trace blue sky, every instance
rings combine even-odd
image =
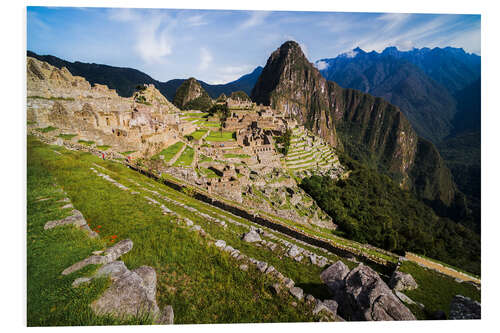
[[[190,10],[53,7],[27,7],[27,49],[40,54],[50,54],[71,61],[92,62],[138,69],[161,81],[192,76],[209,83],[226,83],[252,71],[258,65],[264,66],[271,52],[287,40],[294,40],[300,43],[304,52],[311,62],[324,58],[330,58],[359,46],[366,51],[381,51],[388,46],[396,46],[403,51],[415,47],[460,47],[469,52],[480,54],[480,15],[472,15],[316,12],[264,11]]]

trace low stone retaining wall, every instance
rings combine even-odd
[[[380,258],[363,253],[359,250],[338,244],[334,244],[326,240],[310,235],[308,235],[290,226],[286,226],[277,221],[266,216],[260,216],[244,209],[202,192],[192,186],[193,192],[192,196],[196,199],[202,201],[211,205],[229,212],[233,214],[274,230],[314,246],[325,249],[334,254],[343,257],[356,257],[362,260],[367,261],[374,265],[379,266],[384,270],[388,268],[395,269],[396,264]],[[161,179],[156,175],[149,171],[132,164],[126,164],[132,169],[139,172],[176,190],[180,191],[187,186],[183,184],[169,179]]]

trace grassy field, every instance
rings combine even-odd
[[[95,264],[80,271],[66,276],[59,275],[65,268],[86,257],[93,251],[102,249],[107,245],[104,239],[91,239],[82,231],[71,226],[67,226],[48,230],[42,229],[46,221],[62,218],[69,215],[70,209],[60,209],[67,203],[57,201],[66,197],[61,189],[53,184],[57,181],[46,166],[57,167],[59,161],[54,153],[32,138],[28,140],[27,197],[27,322],[28,326],[137,324],[150,323],[147,319],[123,321],[116,320],[109,317],[96,317],[87,305],[109,286],[109,281],[102,279],[95,280],[92,284],[82,286],[78,288],[72,288],[71,284],[75,278],[89,274],[96,269]],[[103,192],[96,188],[96,200],[100,199]],[[72,172],[68,168],[65,172]]]
[[[91,146],[96,143],[93,141],[82,140],[78,140],[78,143],[88,146]]]
[[[245,154],[240,154],[228,153],[223,155],[225,156],[223,157],[228,158],[249,158],[252,156]]]
[[[47,133],[55,130],[58,128],[51,126],[47,126],[49,127],[41,128],[39,128],[36,130],[42,133]]]
[[[108,150],[111,146],[107,145],[98,145],[97,148],[104,151]]]
[[[206,134],[208,130],[198,130],[194,132],[189,135],[191,136],[196,140],[198,140]]]
[[[235,132],[225,131],[222,132],[218,131],[213,131],[204,139],[207,141],[219,142],[226,141],[235,141]]]
[[[189,166],[192,164],[194,156],[194,149],[188,146],[184,150],[177,160],[176,159],[175,163],[172,165],[177,167],[180,166]]]
[[[208,243],[207,239],[175,223],[178,219],[171,215],[163,215],[159,208],[149,204],[142,194],[153,195],[145,190],[149,188],[210,215],[223,217],[229,214],[157,183],[113,161],[104,161],[89,153],[70,151],[58,146],[46,146],[29,137],[28,145],[28,317],[31,325],[80,325],[117,323],[108,318],[95,318],[86,305],[99,296],[109,282],[105,280],[93,281],[88,287],[73,289],[70,285],[77,273],[61,278],[59,273],[67,266],[86,257],[94,250],[102,248],[111,235],[117,235],[119,240],[129,238],[135,243],[133,249],[121,258],[131,270],[145,264],[153,267],[157,273],[157,300],[161,308],[169,304],[174,308],[176,323],[292,322],[317,320],[301,301],[295,308],[290,295],[273,296],[269,289],[271,282],[267,276],[256,272],[251,266],[248,271],[241,271],[236,260]],[[269,250],[243,242],[240,236],[247,229],[234,225],[224,228],[168,201],[160,201],[166,206],[198,224],[215,239],[223,239],[230,245],[259,260],[265,260],[296,281],[305,291],[319,296],[324,294],[325,290],[319,279],[320,267],[300,264],[287,257],[280,258]],[[61,186],[72,201],[76,209],[80,210],[91,226],[101,225],[100,240],[91,240],[71,226],[43,232],[43,225],[47,220],[62,217],[61,212],[48,206],[52,201],[35,202],[35,198],[49,195],[50,185],[54,182]],[[94,174],[90,169],[96,164],[106,169],[99,170],[142,195],[134,195],[129,191],[124,191]],[[245,223],[251,222],[231,216],[235,220]],[[144,318],[136,323],[148,323]],[[78,273],[84,275],[91,271]]]
[[[169,162],[182,148],[184,145],[184,143],[180,141],[179,141],[172,145],[171,145],[165,149],[164,149],[157,155],[161,155],[164,156],[164,160],[165,162]]]
[[[419,312],[415,311],[419,319],[430,319],[433,312],[440,310],[444,311],[449,316],[450,304],[454,296],[459,294],[481,302],[481,292],[471,285],[466,283],[458,283],[452,278],[428,269],[422,267],[406,260],[401,266],[399,270],[411,274],[419,286],[417,289],[403,292],[408,296],[415,301],[424,304],[426,310]]]
[[[70,140],[74,137],[78,135],[76,134],[62,134],[62,133],[58,135],[58,137],[63,139],[66,140]]]

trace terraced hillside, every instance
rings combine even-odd
[[[313,173],[324,173],[328,171],[339,174],[343,173],[343,169],[333,148],[320,138],[310,133],[302,128],[298,127],[293,129],[293,132],[289,150],[285,160],[286,167],[296,175],[300,177],[310,176]]]
[[[175,323],[188,323],[310,321],[318,320],[319,316],[312,314],[313,307],[285,292],[273,296],[269,288],[276,277],[290,278],[307,293],[321,299],[327,297],[319,278],[323,266],[340,259],[338,257],[265,228],[260,229],[260,241],[251,244],[241,239],[242,234],[260,226],[194,199],[189,196],[157,183],[119,163],[108,160],[104,161],[89,153],[70,151],[58,146],[48,146],[30,137],[28,141],[28,189],[28,281],[29,288],[46,289],[49,295],[39,295],[35,289],[29,289],[28,321],[30,325],[80,324],[105,323],[87,310],[84,318],[64,318],[65,309],[74,307],[76,295],[86,294],[85,302],[89,302],[96,298],[106,286],[105,280],[72,289],[71,284],[76,277],[85,276],[95,269],[61,277],[60,272],[67,266],[86,257],[114,236],[116,240],[131,239],[135,247],[121,258],[130,269],[147,264],[157,272],[157,300],[160,307],[170,304],[175,309]],[[48,219],[64,217],[65,210],[58,214],[58,197],[43,193],[50,200],[37,202],[48,183],[63,189],[74,205],[83,215],[91,227],[99,232],[100,240],[88,241],[82,236],[72,237],[72,241],[83,242],[78,251],[72,251],[73,257],[56,264],[49,260],[41,266],[37,258],[59,257],[71,243],[57,240],[65,234],[79,234],[72,226],[43,231],[43,226]],[[288,254],[292,248],[302,255],[293,258]],[[61,242],[57,248],[43,246],[54,242]],[[44,277],[43,281],[34,283],[40,276]],[[55,287],[53,283],[62,284],[64,288]],[[79,308],[86,307],[79,302]],[[353,263],[346,261],[353,268]]]

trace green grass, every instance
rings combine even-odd
[[[175,163],[172,165],[177,167],[180,166],[189,166],[192,164],[194,156],[194,149],[188,146],[184,150],[177,160],[176,159]]]
[[[221,131],[211,131],[209,135],[204,139],[207,141],[219,142],[228,141],[235,141],[235,132],[227,131],[219,132]]]
[[[35,129],[38,131],[42,133],[47,133],[55,130],[58,128],[51,126],[47,126],[49,127]]]
[[[191,136],[196,140],[198,140],[206,134],[208,130],[198,130],[194,132],[189,135]]]
[[[205,112],[203,113],[183,113],[183,115],[181,116],[190,117],[202,118],[206,117],[209,113],[205,113]]]
[[[65,203],[56,202],[65,197],[61,190],[53,185],[56,180],[46,166],[57,167],[58,157],[39,142],[28,138],[27,198],[27,326],[61,326],[131,324],[150,323],[146,320],[136,320],[121,321],[108,317],[98,317],[94,315],[88,305],[102,293],[109,284],[107,279],[94,280],[90,285],[83,285],[78,288],[72,288],[71,284],[75,278],[87,275],[96,269],[95,265],[66,276],[60,274],[62,270],[76,262],[90,255],[92,251],[99,250],[105,247],[105,241],[101,239],[91,239],[82,231],[72,226],[60,227],[45,231],[43,227],[46,221],[63,218],[69,214],[68,210],[60,210]],[[51,198],[44,201],[38,201],[39,198]]]
[[[199,168],[199,171],[204,175],[209,178],[220,178],[213,170],[206,168]]]
[[[60,134],[57,136],[65,140],[70,140],[74,137],[78,135],[76,134]]]
[[[203,154],[199,154],[198,159],[198,163],[208,162],[212,162],[215,161],[211,158]]]
[[[111,146],[107,145],[98,145],[97,148],[104,151],[108,150]]]
[[[228,153],[223,155],[225,156],[223,157],[228,158],[249,158],[252,156],[245,154],[240,154]]]
[[[29,96],[26,98],[36,99],[53,100],[74,101],[74,98],[70,97],[52,97],[52,96],[48,98],[47,97],[39,96]]]
[[[236,260],[207,243],[206,239],[193,232],[174,223],[177,219],[170,215],[163,215],[158,207],[151,205],[141,196],[120,189],[92,173],[89,169],[95,163],[107,168],[106,173],[121,183],[135,190],[142,190],[130,180],[211,213],[215,209],[188,196],[159,184],[117,163],[108,160],[104,161],[88,153],[66,150],[60,147],[44,145],[30,138],[28,142],[28,183],[41,180],[41,174],[47,174],[49,184],[55,181],[66,191],[76,208],[80,210],[91,225],[102,224],[101,240],[115,234],[121,239],[131,238],[134,243],[133,249],[121,258],[130,270],[143,265],[152,266],[157,273],[157,300],[161,309],[169,303],[174,308],[176,324],[201,323],[295,322],[317,320],[301,301],[296,307],[291,306],[291,296],[286,293],[279,296],[272,296],[269,290],[271,282],[266,275],[258,273],[251,266],[248,272],[241,271]],[[28,316],[30,324],[65,325],[115,324],[108,319],[96,318],[86,305],[104,290],[108,281],[94,281],[86,288],[73,289],[68,287],[77,275],[59,278],[60,271],[76,261],[84,258],[93,250],[102,248],[102,241],[86,239],[82,233],[77,240],[58,233],[45,242],[31,242],[32,235],[70,230],[77,231],[68,227],[46,232],[41,230],[44,222],[50,217],[39,218],[35,230],[30,228],[33,213],[31,197],[38,197],[34,186],[28,185]],[[193,220],[216,238],[225,240],[245,253],[258,259],[267,261],[292,278],[306,290],[317,294],[325,291],[319,280],[320,267],[298,264],[289,258],[280,259],[268,250],[256,247],[244,242],[240,238],[241,228],[224,229],[180,207],[165,202],[166,206]],[[50,252],[47,245],[60,246],[65,243],[69,250],[60,249]],[[44,183],[36,188],[48,191]],[[62,155],[55,154],[52,149],[58,150]],[[30,248],[37,245],[37,252]]]
[[[421,316],[419,319],[427,319],[431,318],[431,314],[436,311],[442,310],[449,316],[450,305],[452,300],[455,295],[459,294],[481,302],[481,292],[471,285],[466,283],[458,283],[452,278],[429,269],[424,268],[412,262],[406,261],[401,265],[399,270],[403,272],[411,274],[417,283],[419,287],[414,290],[403,292],[414,301],[422,303],[425,307],[425,311],[416,314]]]
[[[172,145],[171,145],[165,149],[164,149],[157,155],[161,155],[164,156],[164,161],[167,162],[171,160],[182,148],[184,145],[185,144],[181,141],[179,141]]]
[[[121,152],[121,154],[127,156],[137,151],[134,150],[129,151]]]
[[[91,146],[96,143],[93,141],[82,140],[78,140],[78,143],[88,146]]]

